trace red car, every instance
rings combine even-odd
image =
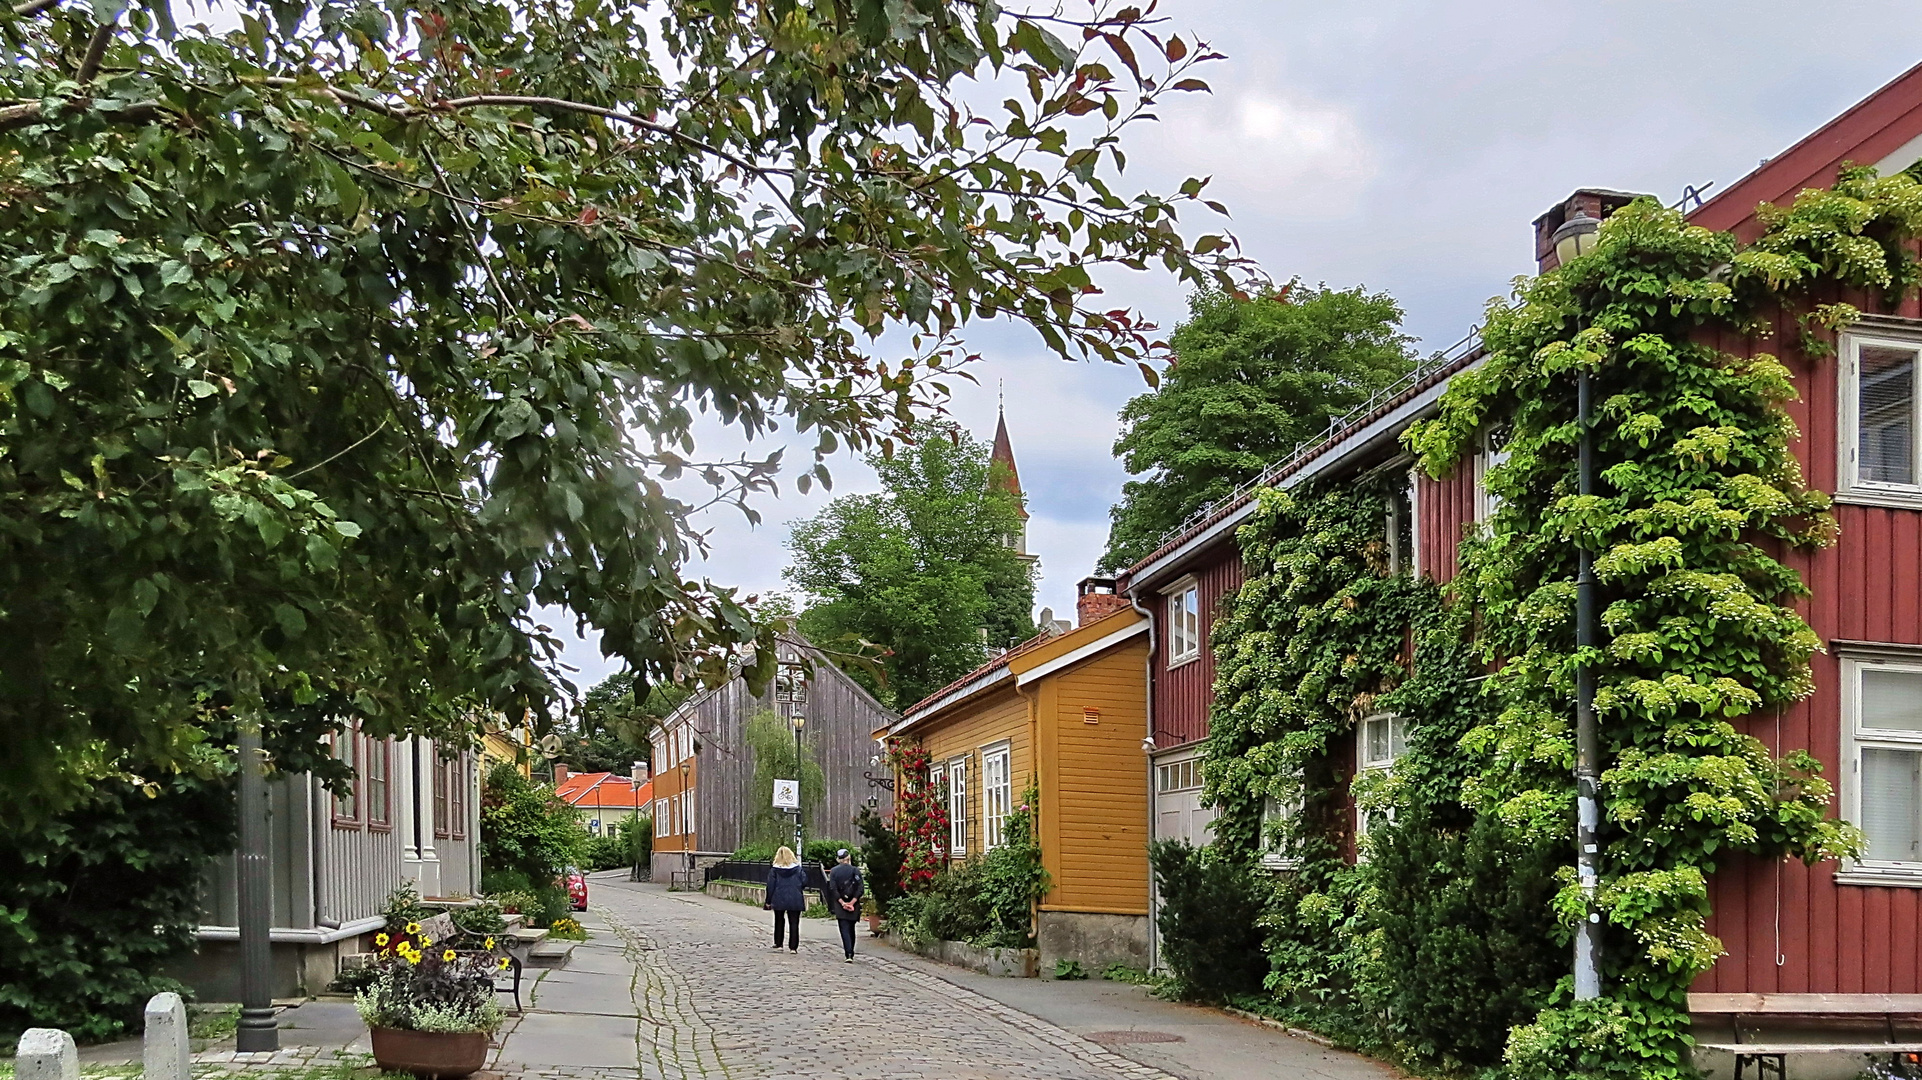
[[[563,883],[569,897],[572,909],[576,911],[586,911],[588,906],[588,894],[585,874],[578,867],[570,867],[563,873]]]

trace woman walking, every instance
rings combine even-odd
[[[782,949],[784,942],[784,919],[786,944],[791,953],[798,951],[800,914],[806,906],[804,894],[805,872],[793,851],[789,847],[781,846],[775,855],[768,877],[764,909],[772,911],[774,916],[774,949]]]

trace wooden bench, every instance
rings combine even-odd
[[[1698,1048],[1728,1052],[1735,1056],[1735,1080],[1746,1080],[1748,1066],[1754,1064],[1756,1080],[1785,1080],[1787,1056],[1814,1053],[1859,1053],[1873,1058],[1886,1057],[1894,1075],[1922,1075],[1911,1068],[1922,1064],[1922,1041],[1898,1038],[1897,1018],[1922,1019],[1922,994],[1797,994],[1691,993],[1688,998],[1692,1017],[1729,1017],[1734,1038],[1728,1042],[1697,1040]],[[1881,1020],[1886,1038],[1875,1041],[1792,1042],[1769,1040],[1757,1042],[1743,1041],[1743,1018],[1783,1020],[1849,1019],[1859,1021]]]

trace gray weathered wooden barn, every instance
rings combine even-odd
[[[732,853],[743,842],[746,824],[753,814],[754,760],[744,732],[750,716],[770,710],[791,721],[797,714],[803,717],[802,736],[810,756],[822,766],[826,789],[819,806],[809,808],[812,837],[859,840],[853,823],[862,806],[873,806],[884,816],[892,814],[891,775],[871,734],[898,718],[799,634],[783,635],[779,646],[782,675],[759,698],[750,693],[746,680],[738,676],[720,687],[694,695],[662,723],[654,737],[654,880],[662,882]]]

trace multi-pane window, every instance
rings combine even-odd
[[[1918,463],[1917,429],[1922,426],[1922,393],[1918,393],[1918,360],[1922,358],[1922,342],[1847,335],[1844,340],[1843,408],[1845,457],[1839,487],[1845,491],[1922,496],[1922,464]]]
[[[1416,477],[1412,471],[1402,486],[1390,497],[1387,510],[1386,531],[1389,570],[1391,574],[1419,575],[1420,571],[1416,538]]]
[[[1484,432],[1480,449],[1475,458],[1475,477],[1476,521],[1483,522],[1490,520],[1502,505],[1501,497],[1488,488],[1488,473],[1509,461],[1510,430],[1502,425]]]
[[[1843,659],[1845,728],[1844,777],[1847,816],[1863,830],[1867,843],[1861,859],[1851,868],[1851,873],[1913,879],[1922,878],[1922,653],[1911,658],[1877,659],[1847,657]]]
[[[359,774],[361,738],[357,723],[347,722],[343,731],[332,736],[334,757],[347,767],[353,775],[335,795],[333,814],[335,824],[344,828],[359,824],[359,796],[361,785]]]
[[[683,835],[692,835],[695,831],[691,815],[692,806],[691,791],[684,791],[680,796],[681,805],[680,816],[681,830]]]
[[[392,808],[390,790],[392,742],[387,739],[365,738],[363,748],[363,788],[365,799],[366,821],[371,828],[390,828],[392,823]]]
[[[1390,713],[1380,713],[1369,716],[1362,720],[1357,729],[1359,770],[1364,773],[1389,770],[1405,751],[1405,725],[1400,717]],[[1369,831],[1373,819],[1392,820],[1391,816],[1367,812],[1357,808],[1356,836],[1365,836]]]
[[[1201,639],[1197,587],[1191,583],[1167,594],[1168,664],[1173,665],[1194,659],[1200,655]]]
[[[651,812],[657,838],[664,838],[670,835],[669,831],[669,813],[666,799],[654,800]]]
[[[1184,758],[1157,764],[1155,772],[1156,834],[1157,839],[1184,840],[1199,847],[1212,841],[1211,829],[1217,808],[1202,803],[1202,758],[1192,754]]]
[[[450,836],[449,791],[448,761],[435,755],[432,773],[432,809],[434,821],[434,833],[437,838],[446,838]]]
[[[947,771],[949,785],[950,851],[954,857],[964,857],[967,853],[967,779],[968,771],[966,758],[957,758],[949,762]]]
[[[469,767],[469,757],[463,753],[447,763],[449,780],[450,833],[454,839],[465,839],[467,835],[468,795],[472,777]]]
[[[1277,870],[1291,870],[1299,867],[1299,859],[1288,852],[1287,829],[1300,812],[1301,802],[1299,796],[1286,800],[1269,796],[1264,799],[1260,830],[1262,852],[1261,861],[1266,868]]]
[[[1012,810],[1011,748],[1005,744],[982,751],[984,847],[991,849],[1000,846],[1006,841],[1005,830],[1006,819]]]

